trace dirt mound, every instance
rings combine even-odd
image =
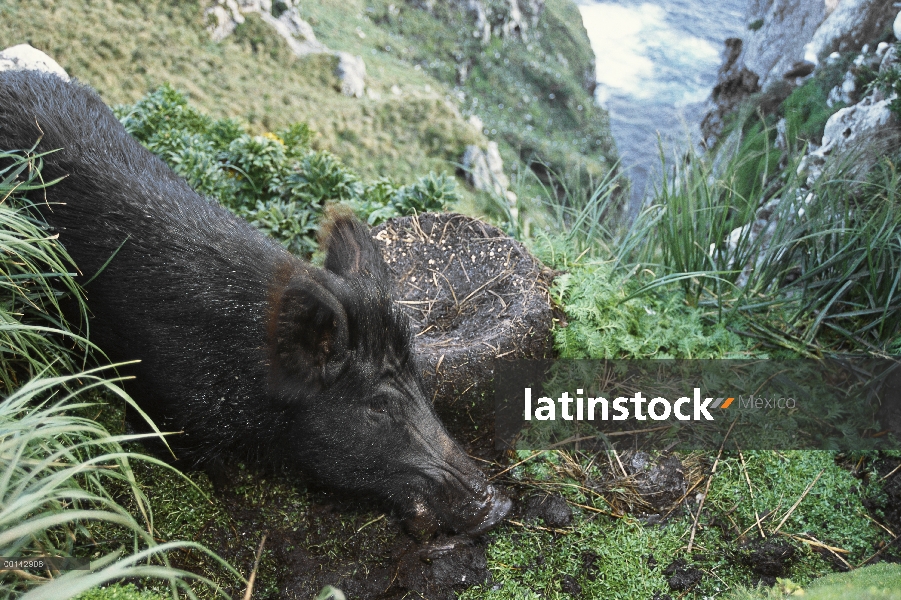
[[[546,526],[557,529],[567,527],[572,524],[572,510],[563,497],[556,494],[542,494],[534,494],[526,500],[522,509],[522,519],[528,520],[542,519]]]
[[[550,356],[549,332],[552,325],[552,307],[548,291],[554,273],[545,267],[519,243],[491,225],[462,215],[426,213],[422,215],[392,219],[373,229],[372,234],[379,243],[396,282],[396,296],[413,321],[417,349],[421,357],[424,380],[432,386],[436,402],[453,403],[462,397],[472,397],[490,391],[494,358],[545,358]]]
[[[770,540],[756,540],[748,544],[740,550],[739,555],[743,563],[750,567],[761,583],[772,587],[776,582],[776,578],[786,576],[789,572],[793,561],[797,553],[796,549],[789,543],[783,540],[774,541]]]
[[[695,566],[688,563],[683,559],[677,558],[668,565],[664,571],[664,575],[671,590],[680,592],[689,590],[698,584],[703,578],[703,572]]]

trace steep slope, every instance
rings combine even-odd
[[[0,0],[0,48],[26,42],[54,57],[71,75],[96,87],[110,104],[131,103],[166,82],[189,93],[192,102],[213,115],[243,117],[259,132],[305,120],[317,134],[313,146],[332,151],[365,176],[386,175],[404,180],[431,170],[453,172],[462,162],[468,146],[486,149],[490,140],[498,141],[508,175],[516,173],[519,166],[536,160],[561,173],[577,161],[585,166],[584,173],[603,174],[615,156],[605,113],[592,102],[592,53],[577,11],[568,0],[529,1],[521,9],[515,0],[474,0],[463,2],[328,0],[295,6],[293,2],[143,0],[139,2],[63,0],[21,3]],[[297,47],[272,24],[289,10],[325,51],[298,56]],[[338,51],[365,62],[365,78],[357,96],[342,94]],[[239,19],[226,32],[216,31],[223,15]],[[302,44],[308,41],[299,33],[295,38]]]

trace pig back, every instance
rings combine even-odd
[[[224,440],[247,439],[248,429],[272,427],[277,420],[267,408],[265,335],[268,301],[276,273],[303,267],[284,249],[217,204],[198,195],[185,182],[128,134],[95,91],[48,74],[23,71],[0,73],[0,149],[28,149],[35,146],[43,162],[43,180],[61,180],[31,196],[79,268],[91,315],[86,333],[114,361],[141,360],[125,371],[138,379],[127,388],[163,430],[216,431],[210,438],[191,441],[201,455],[222,447]]]

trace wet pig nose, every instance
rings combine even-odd
[[[484,533],[498,525],[509,513],[512,507],[512,501],[503,494],[498,491],[494,486],[488,485],[486,498],[479,508],[477,512],[463,530],[463,533],[474,536]]]

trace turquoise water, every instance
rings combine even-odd
[[[729,37],[741,37],[746,30],[745,11],[747,0],[721,0],[714,2],[695,0],[579,0],[579,8],[596,57],[598,102],[610,111],[611,126],[623,163],[633,183],[633,213],[659,180],[660,158],[658,135],[663,142],[668,159],[688,144],[703,115],[703,106],[714,84],[722,60],[723,42]]]

